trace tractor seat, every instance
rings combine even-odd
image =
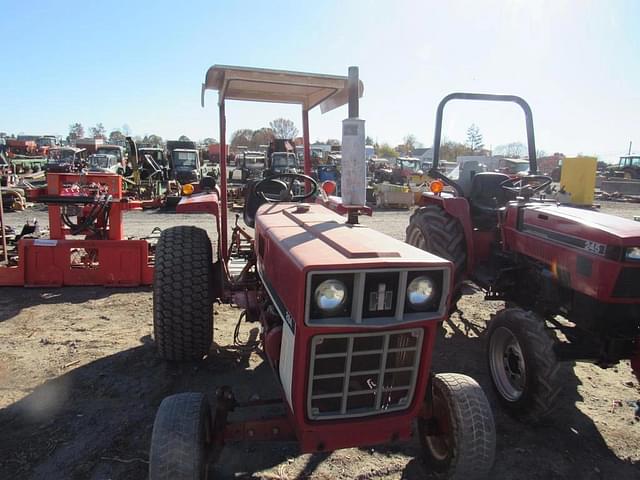
[[[473,225],[481,230],[489,230],[496,226],[497,222],[497,214],[500,209],[506,206],[508,201],[515,199],[515,195],[503,188],[501,184],[511,178],[504,173],[490,172],[482,172],[475,175],[472,179],[469,200]],[[506,186],[512,186],[511,182],[507,182]]]
[[[255,218],[258,208],[268,202],[255,192],[255,185],[259,182],[255,180],[252,180],[247,183],[245,189],[245,200],[243,210],[243,220],[246,225],[251,228],[255,228]],[[283,189],[286,190],[287,186],[282,180],[274,179],[261,188],[265,194],[277,196]]]

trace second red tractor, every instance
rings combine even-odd
[[[454,264],[454,308],[464,280],[471,280],[483,289],[487,300],[506,301],[506,307],[489,322],[487,360],[495,389],[506,408],[521,419],[540,421],[552,411],[562,387],[559,361],[590,361],[604,369],[629,358],[636,375],[640,375],[640,223],[601,213],[594,209],[561,204],[543,195],[552,178],[537,174],[536,153],[531,109],[523,99],[517,96],[455,93],[444,98],[437,109],[433,170],[429,173],[449,187],[450,193],[431,193],[423,195],[407,229],[408,243],[451,260]],[[514,102],[524,109],[528,139],[529,174],[515,179],[503,173],[489,172],[475,174],[464,188],[438,171],[443,110],[448,101],[459,99],[489,101]]]

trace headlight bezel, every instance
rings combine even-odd
[[[440,270],[412,271],[408,272],[404,301],[405,307],[405,313],[418,313],[420,314],[438,312],[441,308],[443,294],[445,291],[445,281],[447,281],[444,274],[445,270],[439,269]],[[426,277],[431,281],[433,290],[431,297],[424,303],[415,305],[410,302],[408,296],[409,287],[411,283],[421,277]]]
[[[338,272],[334,273],[329,273],[315,274],[311,276],[311,280],[307,294],[307,308],[306,317],[312,319],[343,318],[350,317],[352,312],[353,296],[353,283],[354,275],[350,272]],[[315,300],[315,293],[320,284],[328,280],[335,280],[340,282],[346,287],[346,299],[339,307],[329,311],[323,310],[318,306]]]
[[[401,325],[417,321],[434,320],[441,320],[445,317],[451,284],[452,270],[448,265],[436,264],[422,267],[414,266],[387,268],[355,269],[347,271],[324,270],[310,271],[307,275],[304,323],[311,327],[387,327],[391,325]],[[328,279],[338,279],[346,285],[348,297],[340,310],[327,312],[319,310],[315,301],[315,292],[320,283]],[[407,286],[417,277],[426,275],[433,283],[435,289],[429,302],[415,306],[409,303],[407,297]],[[371,286],[368,279],[376,278],[375,285],[381,288],[377,282],[385,283],[385,290],[393,290],[393,308],[378,309],[374,312],[368,311],[370,300]]]
[[[416,277],[408,283],[405,293],[407,302],[414,308],[419,308],[423,307],[433,300],[434,296],[436,293],[436,287],[432,278],[426,275],[423,275]],[[428,290],[428,292],[422,290]]]
[[[349,293],[345,284],[339,279],[330,278],[320,282],[313,292],[313,297],[316,307],[319,310],[328,314],[340,310],[349,300]],[[334,306],[322,306],[320,297],[322,294],[321,289],[324,289],[333,287],[334,291],[341,292],[342,297]]]

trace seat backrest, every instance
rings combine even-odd
[[[243,211],[243,220],[246,225],[251,228],[255,228],[255,218],[258,208],[262,205],[267,202],[264,198],[255,192],[255,186],[259,181],[251,180],[247,182],[245,189],[245,199]],[[283,189],[287,191],[287,185],[283,181],[276,178],[269,181],[260,189],[267,194],[277,196]]]
[[[479,207],[492,208],[499,208],[505,206],[507,202],[514,197],[500,185],[511,177],[503,173],[491,172],[484,172],[475,174],[471,182],[470,203]],[[511,181],[506,184],[512,186]]]

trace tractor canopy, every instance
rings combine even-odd
[[[342,76],[236,66],[214,65],[207,70],[201,91],[201,102],[204,107],[204,98],[206,90],[218,90],[218,100],[220,127],[220,158],[226,158],[226,125],[225,100],[253,101],[275,103],[297,104],[302,107],[302,121],[304,152],[304,173],[309,176],[312,170],[308,111],[313,108],[319,106],[323,114],[348,103],[349,99],[349,77]],[[226,252],[227,244],[227,165],[223,160],[220,164],[220,187],[221,193],[220,208],[211,207],[220,213],[220,250]],[[357,81],[357,93],[354,87],[351,91],[361,97],[364,89],[362,81]]]

